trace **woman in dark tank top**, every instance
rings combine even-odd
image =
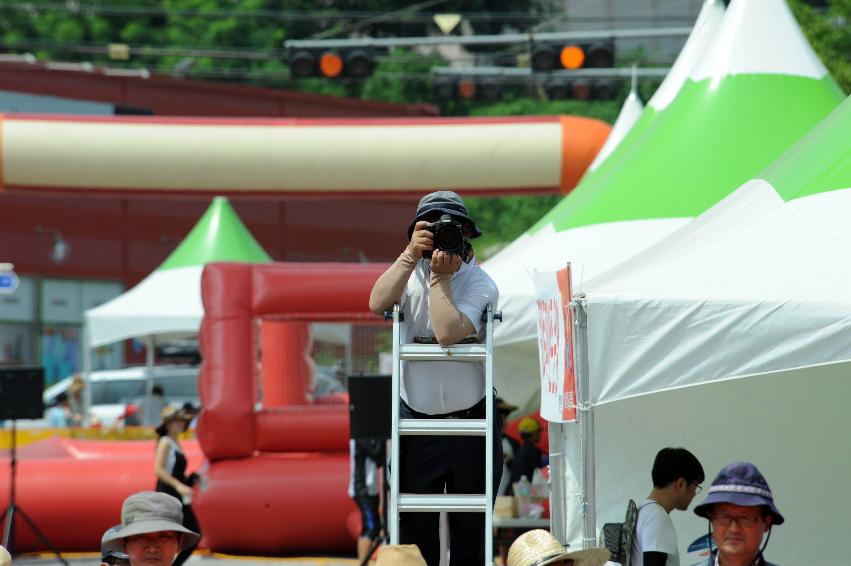
[[[194,532],[201,534],[200,526],[191,506],[191,501],[193,492],[194,474],[186,476],[187,461],[179,442],[179,435],[187,430],[188,425],[192,417],[186,413],[167,406],[162,413],[162,421],[156,430],[159,436],[156,447],[154,469],[156,480],[156,491],[169,494],[181,501],[183,509],[183,526]],[[196,545],[183,550],[177,557],[171,566],[181,566],[193,552]]]

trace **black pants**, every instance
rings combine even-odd
[[[444,492],[458,494],[483,494],[485,490],[485,439],[481,437],[421,436],[405,436],[400,438],[400,493],[439,494]],[[484,563],[485,519],[483,513],[448,513],[450,561],[451,566],[472,566]],[[428,566],[439,566],[439,513],[401,513],[399,525],[400,544],[417,544]],[[503,458],[500,416],[493,406],[493,489],[494,495],[501,479]],[[456,413],[464,418],[485,418],[485,399],[472,408]],[[444,415],[432,416],[416,412],[401,401],[400,418],[448,418]]]

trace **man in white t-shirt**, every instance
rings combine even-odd
[[[477,264],[469,240],[481,235],[459,196],[452,191],[437,191],[424,196],[419,202],[415,217],[408,230],[409,243],[397,260],[377,281],[370,296],[370,309],[378,315],[399,303],[403,314],[402,338],[405,343],[437,343],[446,346],[464,342],[484,342],[486,332],[481,318],[488,305],[496,306],[498,298],[497,286]],[[485,492],[485,443],[481,437],[440,437],[404,436],[400,443],[399,481],[401,493],[431,494],[446,493],[480,494]],[[444,361],[411,362],[403,362],[400,407],[400,418],[412,419],[462,418],[485,419],[485,371],[483,363]],[[484,516],[480,513],[449,513],[450,564],[466,566],[484,563]],[[437,513],[403,513],[400,517],[400,544],[417,544],[429,566],[438,566],[440,559]],[[500,484],[502,455],[499,418],[494,418],[494,488]]]
[[[685,448],[663,448],[656,456],[651,474],[654,486],[648,498],[638,502],[638,517],[632,549],[631,566],[680,566],[677,536],[669,513],[675,509],[683,511],[687,510],[696,494],[700,492],[705,478],[704,470],[696,457]]]

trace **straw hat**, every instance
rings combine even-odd
[[[7,550],[2,546],[0,546],[0,566],[11,566],[11,556]]]
[[[572,560],[575,566],[601,566],[608,561],[610,554],[608,550],[601,548],[595,548],[570,552],[548,531],[539,529],[526,532],[516,539],[509,549],[507,560],[507,566],[543,566],[563,560]]]
[[[171,406],[167,406],[162,409],[161,414],[162,423],[156,428],[157,433],[163,436],[167,434],[167,424],[175,420],[181,420],[188,424],[194,417],[181,410],[179,410]]]
[[[420,551],[416,545],[385,545],[380,548],[377,554],[377,559],[376,566],[428,566]]]
[[[85,387],[85,382],[82,376],[78,373],[73,376],[71,383],[68,388],[68,394],[75,394],[79,393],[83,391]]]

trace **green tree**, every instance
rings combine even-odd
[[[845,93],[851,92],[851,0],[828,0],[825,8],[818,10],[803,0],[789,0],[789,4],[799,24],[821,60]]]

